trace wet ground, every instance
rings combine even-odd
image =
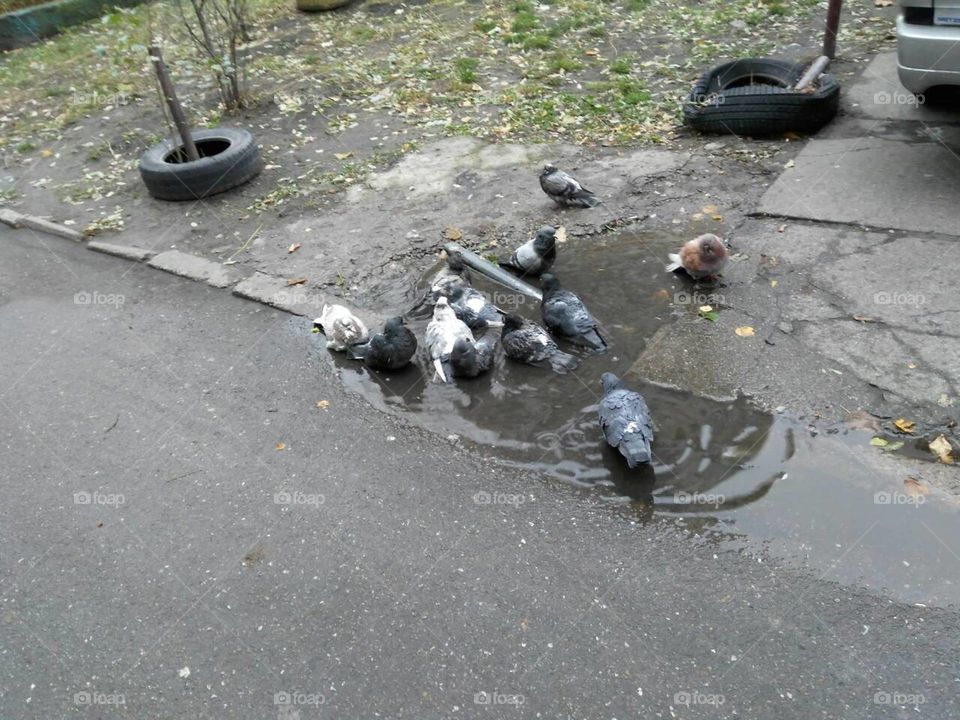
[[[658,330],[687,314],[698,315],[702,304],[722,303],[724,284],[700,285],[664,272],[665,254],[689,236],[689,228],[679,228],[675,234],[626,232],[601,238],[573,239],[562,246],[554,269],[564,286],[580,294],[605,329],[612,345],[605,355],[590,355],[562,343],[563,349],[581,356],[580,368],[566,376],[508,361],[501,354],[493,371],[478,379],[446,385],[431,381],[423,348],[415,366],[395,375],[376,373],[317,346],[317,354],[336,365],[343,385],[383,411],[399,414],[453,442],[465,441],[505,466],[542,473],[605,499],[613,512],[626,513],[639,520],[680,524],[704,542],[752,553],[762,550],[847,582],[884,590],[901,601],[943,605],[960,602],[960,559],[950,548],[960,546],[956,502],[931,492],[923,482],[894,478],[879,464],[881,451],[869,444],[873,432],[760,410],[747,398],[706,398],[645,382],[630,369]],[[618,453],[604,444],[595,421],[601,372],[619,373],[646,396],[656,422],[655,464],[630,471]],[[540,322],[539,303],[473,275],[475,284],[503,308]],[[430,268],[419,281],[378,299],[385,315],[413,306],[441,263]],[[479,497],[477,503],[525,503],[530,488],[517,487],[515,495]],[[428,319],[411,319],[410,327],[421,337]],[[836,563],[837,552],[850,553],[852,562]],[[916,450],[908,443],[900,452]]]

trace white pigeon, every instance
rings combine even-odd
[[[439,297],[434,309],[433,318],[426,328],[425,337],[425,343],[436,370],[436,374],[442,382],[447,382],[447,377],[443,366],[444,362],[449,362],[450,355],[457,341],[461,339],[465,340],[472,344],[474,340],[472,333],[468,326],[458,318],[445,297]]]
[[[369,332],[364,323],[345,306],[335,304],[331,305],[324,304],[320,317],[314,320],[314,325],[320,327],[327,338],[326,348],[337,351],[346,351],[349,346],[366,342],[369,338]]]

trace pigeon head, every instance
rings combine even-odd
[[[544,226],[538,231],[534,241],[534,247],[538,252],[543,253],[547,252],[555,247],[556,231],[552,226]]]
[[[557,289],[560,287],[557,277],[551,273],[543,273],[540,278],[541,286],[544,291],[549,291]]]
[[[434,310],[433,318],[436,320],[448,320],[456,317],[453,308],[451,308],[446,297],[440,297],[437,300]]]
[[[506,314],[503,319],[504,327],[504,332],[506,332],[518,329],[522,326],[524,321],[522,317],[514,314]]]
[[[605,394],[617,389],[623,386],[623,381],[614,374],[609,372],[604,372],[601,377],[601,383]]]
[[[450,270],[454,271],[456,273],[460,273],[464,270],[466,266],[461,252],[457,251],[452,252],[447,254],[447,264]]]
[[[476,353],[476,349],[474,343],[464,338],[459,338],[455,343],[451,351],[450,359],[453,364],[457,365],[461,365],[475,357]]]
[[[713,234],[704,234],[697,238],[698,246],[700,252],[705,259],[723,259],[726,255],[726,249],[721,239],[717,236]]]
[[[401,316],[397,316],[388,319],[385,323],[384,328],[384,333],[396,332],[405,325],[405,319]]]
[[[543,166],[541,173],[541,176],[550,174],[556,172],[558,168],[554,164],[548,163]]]

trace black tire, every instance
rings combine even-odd
[[[182,146],[175,146],[169,139],[148,149],[141,157],[139,166],[142,179],[152,197],[164,200],[196,200],[226,191],[247,182],[258,174],[262,168],[258,147],[252,135],[246,129],[226,128],[193,131],[192,135],[201,157],[198,161],[176,161],[183,156]]]
[[[694,86],[683,108],[684,119],[687,125],[700,132],[757,136],[782,134],[786,132],[814,133],[834,118],[839,108],[840,85],[835,76],[824,74],[815,82],[813,92],[798,92],[790,89],[800,78],[806,68],[805,64],[766,58],[747,58],[718,66],[702,74]]]

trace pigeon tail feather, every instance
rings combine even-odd
[[[652,455],[649,441],[643,435],[633,435],[624,438],[619,447],[620,452],[626,459],[629,467],[633,468],[641,464],[646,464],[651,461]]]
[[[670,263],[666,268],[666,272],[673,272],[682,268],[683,267],[681,261],[680,255],[675,253],[671,253],[667,255]]]
[[[571,372],[577,368],[579,364],[577,358],[570,354],[558,351],[549,358],[549,362],[552,370],[560,374]]]

